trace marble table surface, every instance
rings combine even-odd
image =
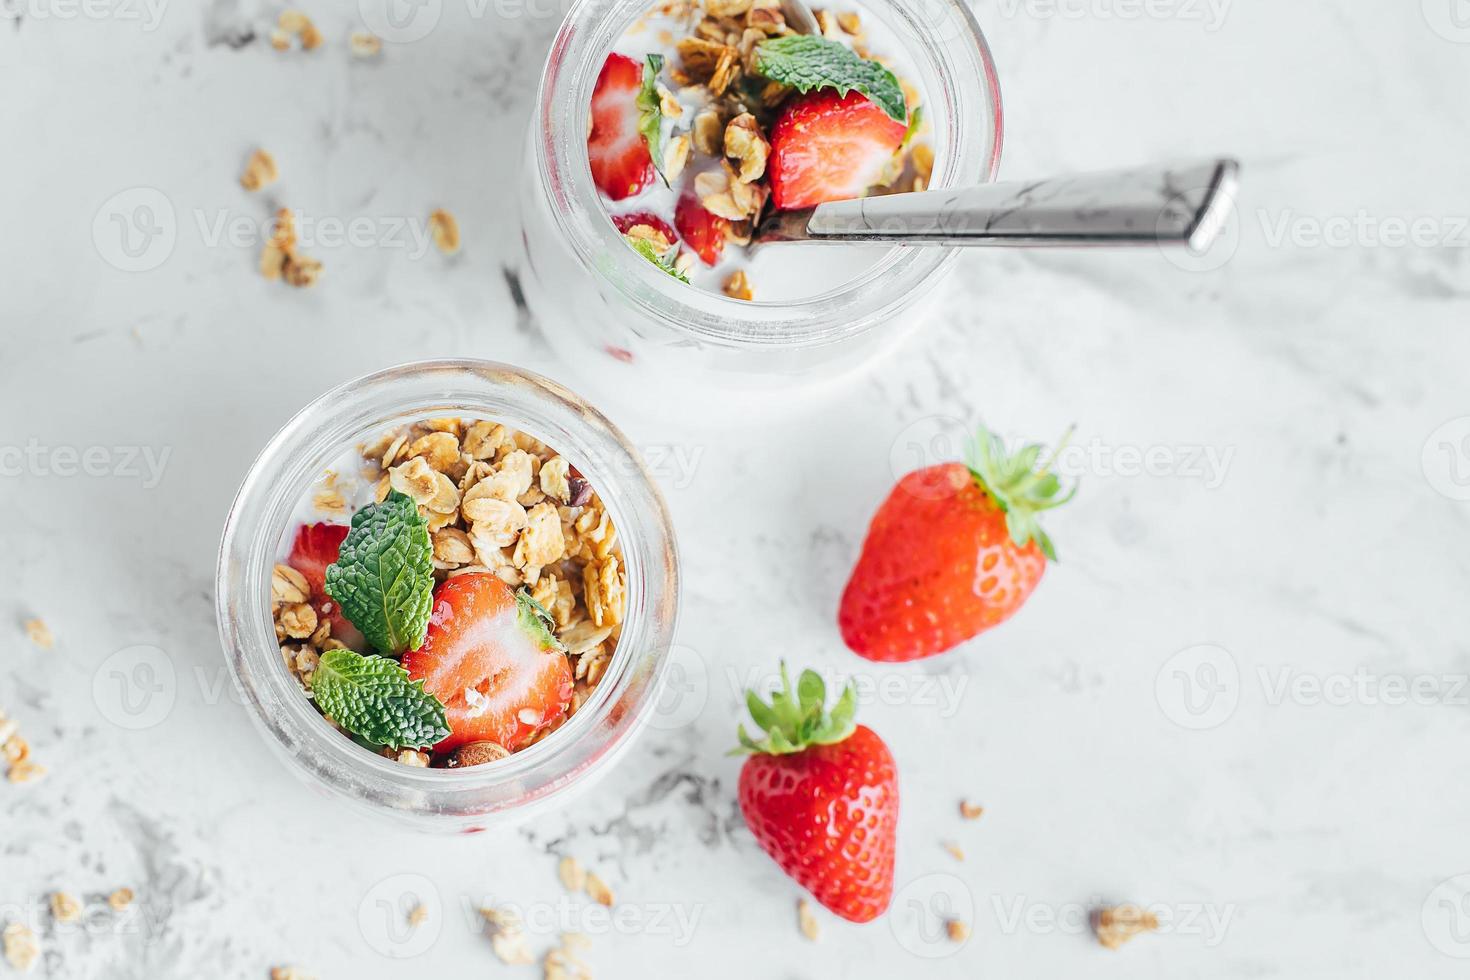
[[[288,964],[324,978],[536,975],[496,961],[472,910],[486,900],[524,909],[538,956],[564,928],[588,933],[596,976],[1464,977],[1470,952],[1470,762],[1458,762],[1470,733],[1470,345],[1469,22],[1463,0],[1314,4],[1219,0],[976,0],[1002,75],[1009,124],[1003,176],[1019,177],[1228,152],[1243,160],[1242,196],[1225,248],[1192,265],[1150,251],[969,253],[914,342],[850,385],[815,398],[781,393],[774,423],[713,425],[632,394],[607,408],[638,444],[684,462],[656,468],[677,523],[686,579],[680,635],[688,718],[642,736],[617,770],[568,808],[528,825],[469,837],[424,837],[367,821],[303,787],[269,754],[228,683],[213,618],[213,560],[225,511],[253,453],[296,409],[335,382],[405,360],[464,354],[513,361],[577,384],[552,357],[542,322],[514,302],[517,147],[543,57],[565,3],[426,0],[433,28],[366,64],[345,50],[376,2],[308,5],[328,43],[313,54],[272,52],[263,35],[279,6],[229,0],[0,0],[0,268],[0,498],[5,512],[0,587],[0,701],[49,773],[31,784],[0,783],[0,920],[33,923],[45,949],[34,975],[66,978],[261,977]],[[841,648],[832,613],[865,525],[908,446],[981,418],[1008,435],[1048,438],[1075,422],[1081,494],[1049,522],[1062,559],[1014,621],[954,653],[904,668],[873,668]],[[896,904],[884,920],[858,927],[822,913],[817,944],[797,932],[795,887],[760,852],[738,816],[730,745],[742,686],[783,656],[865,684],[863,715],[900,758],[903,806]],[[459,215],[466,248],[451,261],[409,237],[320,249],[327,275],[314,290],[294,291],[255,276],[252,232],[269,212],[234,181],[254,145],[271,148],[284,170],[277,197],[318,214],[416,220],[438,205]],[[1150,905],[1163,929],[1110,953],[1087,934],[1087,909],[1120,900]],[[565,900],[554,870],[563,853],[599,870],[617,892],[617,916]],[[138,647],[173,683],[142,725],[125,705]],[[57,888],[90,898],[82,924],[54,924],[43,905]],[[431,917],[411,935],[385,916],[406,893],[426,903]],[[966,916],[974,933],[960,945],[935,933],[940,914]],[[30,644],[21,624],[38,616],[55,632],[53,650]],[[112,915],[98,899],[122,885],[137,891],[132,909]],[[962,796],[986,806],[980,821],[958,819]]]

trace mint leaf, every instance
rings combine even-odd
[[[382,503],[365,507],[354,516],[336,562],[325,570],[325,591],[340,606],[345,617],[356,626],[379,652],[394,656],[423,645],[432,603],[433,585],[432,550],[427,523],[409,497],[393,490]]]
[[[657,90],[657,80],[664,62],[663,55],[649,54],[644,68],[642,86],[635,102],[640,111],[638,127],[646,142],[651,159],[656,170],[667,186],[668,181],[663,171],[663,153],[661,148],[663,119],[660,94]]]
[[[522,588],[515,593],[518,607],[518,625],[534,639],[542,650],[553,650],[557,652],[565,652],[565,647],[554,635],[554,620],[550,612],[534,598],[528,589]]]
[[[860,57],[842,43],[819,36],[797,34],[762,41],[756,48],[756,71],[765,77],[791,86],[804,93],[821,88],[833,88],[842,96],[853,90],[858,91],[898,122],[907,122],[906,99],[896,76],[881,64]]]
[[[443,703],[423,689],[423,680],[411,680],[407,671],[397,662],[386,657],[360,654],[344,648],[324,652],[312,677],[312,695],[320,709],[341,727],[375,745],[416,749],[432,746],[450,734]]]
[[[686,284],[690,283],[688,276],[678,270],[675,264],[675,249],[669,248],[661,255],[650,240],[624,235],[625,239],[634,250],[668,274]]]

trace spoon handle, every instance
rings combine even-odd
[[[1004,182],[957,188],[887,195],[822,204],[810,210],[777,213],[759,228],[760,242],[790,240],[967,246],[1073,246],[1178,243],[1202,252],[1218,235],[1228,217],[1237,182],[1238,164],[1229,158],[1175,166],[1129,169],[1028,181]]]

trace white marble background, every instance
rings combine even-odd
[[[911,346],[851,387],[817,403],[791,403],[780,426],[712,427],[634,398],[608,407],[639,444],[681,451],[691,470],[662,469],[686,564],[682,655],[707,678],[689,727],[647,734],[619,770],[567,812],[519,830],[444,840],[382,829],[303,789],[267,752],[227,685],[212,616],[212,564],[225,510],[254,452],[293,411],[331,384],[388,364],[435,355],[495,356],[564,376],[507,288],[516,234],[507,217],[521,127],[559,12],[533,2],[442,0],[436,29],[365,64],[344,51],[357,6],[307,2],[329,43],[315,54],[274,54],[258,35],[277,7],[163,0],[0,0],[0,436],[4,525],[0,575],[0,708],[17,718],[49,776],[33,785],[0,784],[0,918],[33,920],[47,950],[37,975],[69,978],[264,977],[271,965],[294,964],[326,978],[535,975],[498,964],[466,908],[486,897],[527,907],[542,951],[562,918],[592,936],[597,976],[1464,977],[1470,952],[1470,699],[1466,593],[1470,527],[1470,231],[1470,11],[1462,0],[1314,4],[1232,0],[978,0],[1004,81],[1009,127],[1004,175],[1021,176],[1227,151],[1245,162],[1237,234],[1213,271],[1181,269],[1155,252],[968,254],[941,311]],[[854,927],[823,914],[820,944],[797,934],[794,886],[755,848],[734,804],[736,681],[784,656],[837,673],[865,667],[840,646],[833,611],[867,519],[893,478],[891,451],[953,419],[985,418],[1007,434],[1049,438],[1073,421],[1087,456],[1081,496],[1049,522],[1063,556],[1020,617],[955,655],[865,675],[894,686],[863,711],[902,761],[901,897],[887,921]],[[285,176],[269,196],[319,216],[421,219],[435,205],[458,213],[467,244],[458,259],[387,245],[317,249],[328,275],[315,291],[291,291],[254,275],[254,247],[212,237],[219,218],[264,221],[268,206],[234,183],[255,144],[274,151]],[[159,649],[176,676],[176,697],[141,731],[120,726],[107,658],[137,644]],[[1079,910],[1115,899],[1158,904],[1167,930],[1108,953],[1081,929]],[[618,926],[558,903],[555,857],[566,852],[605,872],[627,912]],[[172,246],[129,273],[112,218],[162,198],[175,217]],[[57,887],[96,896],[126,884],[139,892],[133,914],[57,928],[39,905]],[[66,446],[168,452],[158,481],[110,454],[106,477],[56,476]],[[441,909],[415,938],[392,944],[376,901],[410,889]],[[946,888],[974,923],[961,949],[931,939]],[[19,625],[33,615],[52,625],[56,649],[33,649]],[[956,818],[962,795],[988,808],[973,825]]]

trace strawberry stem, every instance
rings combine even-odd
[[[1043,445],[1026,444],[1011,455],[998,435],[981,425],[971,445],[967,464],[979,485],[1005,514],[1008,532],[1017,547],[1025,547],[1034,541],[1048,560],[1056,560],[1055,548],[1039,521],[1039,514],[1070,501],[1078,489],[1075,483],[1063,494],[1060,480],[1051,470],[1070,441],[1076,427],[1069,427],[1045,460],[1041,459]]]
[[[848,683],[830,712],[825,710],[826,687],[821,675],[811,669],[803,670],[794,690],[784,660],[780,664],[781,688],[772,694],[769,703],[762,700],[752,689],[746,692],[747,707],[756,726],[767,736],[757,741],[747,733],[743,724],[738,729],[739,744],[730,754],[756,753],[777,755],[797,753],[813,745],[835,744],[846,739],[855,728],[856,694],[852,685]]]

